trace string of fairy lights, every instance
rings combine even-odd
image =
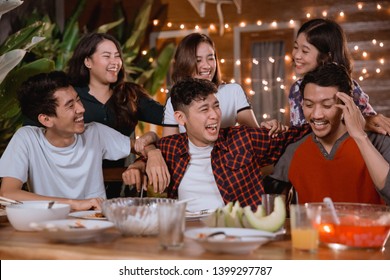
[[[356,4],[340,5],[331,8],[313,7],[308,8],[304,18],[308,19],[318,17],[332,17],[341,24],[347,20],[348,16],[352,16],[354,13],[363,12],[386,12],[390,7],[389,1],[372,3],[370,2],[357,2]],[[274,81],[259,78],[243,77],[242,82],[248,90],[248,94],[253,96],[257,93],[251,89],[254,83],[260,83],[264,92],[278,92],[288,90],[285,83],[289,77],[276,77]],[[234,61],[234,58],[220,57],[219,62],[222,67],[231,64],[235,67],[240,67],[244,63],[249,63],[251,67],[260,63],[276,63],[283,59],[287,65],[292,64],[292,57],[288,54],[282,57],[260,57],[242,58]],[[208,24],[190,23],[180,23],[168,22],[163,26],[159,19],[153,19],[153,25],[165,31],[182,30],[192,30],[195,32],[207,29],[210,34],[219,32],[216,24],[212,23]],[[382,41],[372,37],[370,46],[367,46],[366,41],[364,46],[357,44],[354,45],[348,44],[352,55],[364,61],[370,57],[370,50],[378,51],[374,48],[385,49],[385,43],[390,43],[390,41]],[[357,80],[362,81],[369,77],[381,74],[386,61],[383,56],[375,61],[370,60],[370,68],[363,65],[358,73]],[[276,21],[268,22],[264,22],[258,18],[254,24],[243,21],[234,24],[224,23],[224,32],[232,32],[234,28],[244,28],[250,24],[264,27],[271,30],[277,29],[280,22]],[[294,28],[297,21],[293,19],[289,19],[288,25]],[[160,91],[166,93],[170,90],[161,87]],[[287,109],[281,108],[278,112],[284,114]],[[299,78],[293,74],[291,78],[294,81]],[[264,113],[263,118],[267,119],[270,115]],[[148,51],[144,50],[142,54],[146,55]],[[236,82],[233,78],[229,82]],[[275,86],[279,89],[275,91]]]

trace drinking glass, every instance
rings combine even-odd
[[[160,246],[164,249],[169,249],[182,248],[184,240],[185,220],[185,212],[187,203],[172,201],[174,202],[160,203],[158,206],[159,235],[159,240]]]

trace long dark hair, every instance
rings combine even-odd
[[[145,97],[150,98],[148,92],[141,86],[137,84],[130,82],[122,82],[116,86],[113,90],[113,94],[110,100],[110,105],[116,113],[116,126],[119,127],[126,127],[124,126],[135,127],[138,122],[137,113],[137,109],[138,103],[140,98]]]
[[[214,77],[212,78],[212,82],[218,86],[222,83],[221,78],[220,69],[216,50],[215,45],[211,38],[205,34],[195,33],[191,33],[182,39],[177,48],[175,54],[173,65],[172,79],[174,83],[186,78],[191,78],[197,70],[197,63],[196,52],[197,48],[200,43],[204,42],[208,44],[213,48],[215,56],[216,64],[216,69]]]
[[[83,36],[75,48],[73,55],[69,61],[68,66],[68,74],[71,81],[72,85],[79,87],[83,87],[88,86],[90,79],[89,69],[85,66],[84,62],[85,58],[92,56],[96,51],[97,47],[102,41],[107,40],[111,41],[115,44],[117,49],[120,54],[120,57],[123,62],[123,57],[121,51],[121,47],[118,41],[112,36],[108,34],[104,33],[90,33]],[[110,85],[111,88],[115,87],[115,86],[123,81],[125,76],[125,71],[122,63],[122,66],[118,74],[118,78],[116,82]]]
[[[335,22],[329,19],[319,19],[313,19],[303,24],[298,31],[297,36],[303,32],[306,36],[306,40],[317,48],[319,52],[317,59],[317,64],[322,65],[328,63],[335,62],[340,65],[343,65],[347,70],[350,75],[352,72],[352,68],[350,55],[348,49],[346,37],[344,32],[341,26]]]

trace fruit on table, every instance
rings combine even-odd
[[[277,196],[274,201],[274,209],[272,213],[267,216],[257,218],[249,207],[244,207],[244,215],[251,227],[255,229],[267,231],[274,232],[281,228],[284,224],[286,217],[286,209],[285,202],[282,196]]]
[[[257,209],[254,213],[249,205],[243,208],[242,209],[239,202],[230,202],[223,207],[219,208],[214,212],[202,221],[209,227],[237,227],[252,228],[272,232],[276,231],[282,227],[286,218],[286,208],[284,198],[280,196],[275,198],[274,209],[270,215],[266,216],[265,210],[262,205],[258,205]]]
[[[240,205],[238,201],[236,203],[230,202],[223,208],[222,209],[224,215],[225,221],[225,226],[228,227],[236,227],[240,228],[243,227],[242,224],[242,216],[243,210]]]

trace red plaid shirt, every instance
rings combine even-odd
[[[300,128],[291,127],[289,131],[274,138],[268,137],[268,129],[258,128],[252,128],[244,126],[238,126],[221,129],[217,140],[211,153],[211,163],[216,183],[218,188],[225,203],[239,201],[241,206],[251,205],[255,209],[261,202],[261,196],[264,192],[263,183],[263,178],[260,169],[268,165],[276,163],[279,158],[288,144],[296,141],[301,138],[311,130],[308,124]],[[190,159],[188,144],[188,137],[186,133],[183,133],[161,138],[157,145],[162,152],[165,159],[171,175],[171,182],[168,188],[168,197],[177,198],[179,185],[184,175]]]

